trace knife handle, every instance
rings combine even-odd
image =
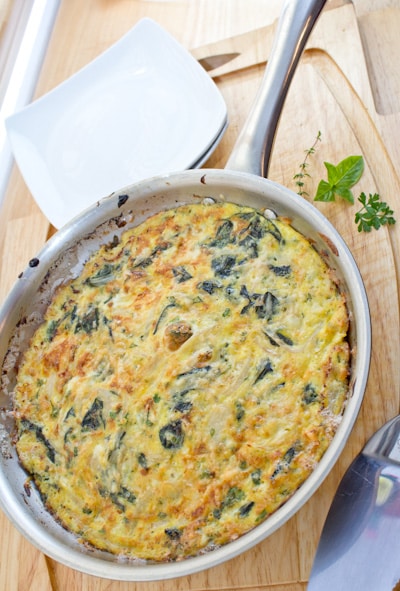
[[[225,168],[252,173],[266,177],[268,173],[269,163],[276,131],[286,96],[297,65],[313,27],[327,0],[286,0],[279,18],[277,30],[275,35],[270,57],[262,82],[249,115],[236,142],[231,155]]]

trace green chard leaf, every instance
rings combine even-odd
[[[336,196],[341,197],[350,203],[354,203],[354,197],[351,188],[359,181],[364,170],[364,161],[362,156],[349,156],[343,160],[336,166],[327,162],[324,163],[327,170],[328,177],[328,181],[323,180],[319,183],[314,200],[327,202],[334,201]]]

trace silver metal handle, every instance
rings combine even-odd
[[[287,93],[299,60],[315,23],[327,0],[285,0],[278,24],[271,53],[262,82],[249,115],[233,149],[225,168],[252,173],[266,177],[268,173],[269,163],[277,127]]]

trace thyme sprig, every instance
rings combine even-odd
[[[304,189],[305,183],[305,178],[311,178],[309,173],[307,171],[309,164],[308,160],[316,151],[317,144],[321,141],[321,132],[319,131],[312,146],[305,151],[305,157],[299,166],[299,172],[292,177],[298,189],[297,192],[300,196],[310,196]]]

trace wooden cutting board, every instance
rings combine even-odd
[[[346,448],[332,472],[314,496],[287,524],[258,546],[230,562],[190,577],[155,583],[135,583],[111,582],[82,574],[45,559],[0,516],[0,591],[28,590],[32,591],[61,590],[113,591],[240,590],[305,591],[314,553],[326,513],[341,476],[366,439],[382,424],[399,411],[399,313],[398,282],[400,259],[399,232],[396,226],[368,234],[359,234],[353,221],[356,206],[338,203],[317,205],[339,230],[353,252],[365,282],[371,309],[373,332],[373,349],[369,383],[360,415]],[[358,188],[366,192],[377,192],[400,213],[400,182],[395,170],[400,170],[400,150],[398,143],[400,128],[400,110],[395,109],[396,98],[387,99],[387,93],[395,93],[396,85],[381,79],[383,47],[368,54],[368,65],[374,77],[371,85],[363,48],[374,42],[370,35],[378,26],[393,29],[393,22],[400,24],[400,10],[382,11],[364,18],[361,38],[353,6],[349,4],[324,13],[318,23],[294,79],[282,116],[273,153],[269,177],[295,190],[294,175],[320,130],[322,139],[309,162],[307,190],[311,199],[319,179],[325,176],[324,161],[335,163],[350,154],[364,154],[366,169]],[[26,193],[18,173],[14,173],[5,209],[8,222],[1,237],[11,253],[3,247],[0,283],[4,296],[20,269],[11,268],[9,261],[18,260],[21,266],[38,250],[50,228],[34,205],[30,204],[29,223],[36,228],[33,244],[25,239],[27,219],[15,214],[21,193]],[[222,168],[248,112],[263,72],[263,65],[224,75],[216,81],[227,103],[231,126],[206,166]],[[78,48],[83,46],[82,32],[89,19],[89,8],[84,19],[74,18],[78,0],[69,0],[62,7],[38,90],[39,94],[73,72],[58,71],[60,50],[68,44]],[[122,1],[117,3],[102,2],[103,16],[116,39],[123,34],[128,11],[136,8]],[[163,24],[164,10],[161,2],[142,1],[134,17],[149,16]],[[400,38],[392,33],[387,46],[394,57],[400,54]],[[92,1],[92,21],[100,17],[100,6]],[[390,75],[400,82],[400,69],[393,68]],[[375,91],[386,85],[379,102]],[[178,3],[173,3],[178,15]]]

